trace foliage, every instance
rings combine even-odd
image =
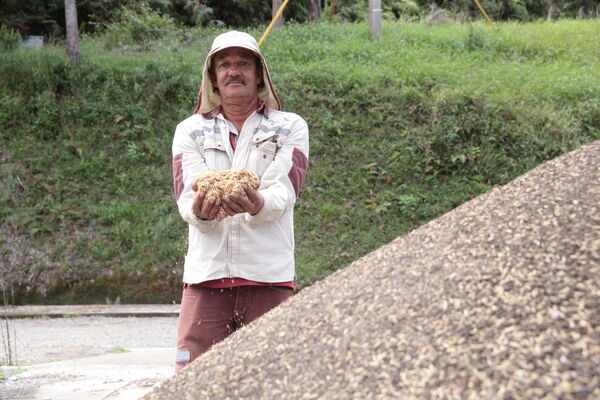
[[[218,26],[224,25],[221,20],[211,19],[214,13],[214,9],[206,5],[193,0],[187,0],[183,8],[186,10],[189,16],[189,21],[193,25],[197,26],[201,26],[211,24]]]
[[[383,18],[388,20],[407,19],[411,19],[424,16],[427,10],[421,6],[416,0],[382,0]],[[334,16],[336,20],[348,22],[367,21],[368,17],[368,8],[364,2],[355,0],[349,0],[336,2],[335,12]],[[332,4],[327,4],[324,11],[326,15],[329,15]]]
[[[212,27],[254,27],[269,24],[272,14],[272,0],[145,0],[143,3],[162,16],[170,18],[180,25]],[[481,0],[480,2],[492,19],[496,21],[518,20],[523,21],[532,21],[542,18],[597,18],[600,14],[600,6],[597,0]],[[52,37],[64,37],[64,0],[4,0],[0,5],[0,24],[18,31],[23,35],[34,34],[41,34]],[[455,21],[481,19],[482,15],[472,0],[382,0],[383,15],[386,20],[415,20],[427,18],[435,23],[444,23]],[[119,20],[122,9],[139,10],[139,0],[77,0],[77,6],[81,32],[94,33],[98,28]],[[336,2],[334,20],[352,22],[367,21],[368,9],[366,0],[341,0]],[[308,22],[308,7],[307,0],[289,2],[284,12],[284,19],[289,22]],[[322,0],[322,20],[328,19],[333,0]]]
[[[310,171],[296,208],[297,280],[302,288],[387,242],[499,184],[503,184],[541,163],[600,137],[600,83],[596,39],[600,32],[595,21],[564,21],[527,24],[503,23],[493,28],[483,24],[443,24],[384,22],[382,40],[372,40],[365,23],[290,25],[274,32],[263,46],[276,87],[286,110],[296,112],[307,120],[311,134]],[[104,49],[105,36],[83,37],[82,52],[87,55],[78,67],[70,65],[60,47],[0,53],[0,74],[12,79],[0,81],[0,170],[0,220],[1,285],[14,285],[17,302],[102,302],[119,297],[122,303],[178,300],[187,229],[179,217],[171,193],[171,139],[176,124],[191,114],[198,90],[200,65],[218,29],[190,29],[185,32],[192,39],[144,42],[143,50],[134,54]],[[257,38],[263,29],[249,30]]]
[[[535,0],[481,0],[481,5],[492,19],[498,21],[516,20],[523,21],[531,21],[541,18],[567,18],[584,17],[592,18],[600,16],[600,5],[592,0],[557,0],[553,1]],[[482,19],[481,13],[472,0],[382,0],[383,16],[387,19],[410,19],[437,16],[441,10],[444,15],[453,14],[451,19],[446,18],[436,20],[445,22],[449,20]],[[365,21],[368,16],[368,8],[363,0],[346,0],[337,2],[336,9],[336,18],[343,21]]]
[[[4,26],[0,25],[0,51],[8,51],[13,50],[17,48],[20,42],[20,35],[11,29]]]
[[[161,15],[158,11],[154,10],[145,2],[139,2],[133,7],[122,7],[118,19],[105,27],[105,41],[110,47],[121,48],[125,46],[138,45],[146,46],[150,42],[164,37],[176,32],[177,27],[171,17]]]
[[[258,1],[252,0],[207,0],[206,5],[212,8],[216,19],[223,21],[226,25],[234,27],[237,26],[254,26],[266,23],[270,20],[272,0],[262,0]]]
[[[48,1],[42,0],[30,0],[26,1],[14,0],[3,0],[0,4],[0,24],[11,28],[18,31],[25,36],[31,34],[37,35],[42,34],[50,36],[54,36],[61,33],[61,27],[64,27],[65,18],[64,7],[64,0],[52,0]]]

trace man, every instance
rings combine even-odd
[[[214,41],[204,64],[202,80],[194,115],[177,125],[173,143],[173,176],[175,196],[180,214],[189,225],[189,244],[184,266],[184,283],[178,328],[176,367],[178,371],[214,344],[284,301],[293,294],[295,271],[293,227],[293,208],[305,178],[308,163],[309,141],[307,123],[298,115],[281,111],[281,105],[272,85],[267,65],[254,38],[246,33],[231,31],[218,36]],[[196,193],[193,181],[196,176],[211,169],[224,170],[239,167],[248,168],[260,177],[260,188],[243,187],[248,197],[235,193],[220,200],[206,198],[203,192]],[[218,214],[221,206],[226,215]]]

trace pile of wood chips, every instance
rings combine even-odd
[[[549,399],[600,399],[600,140],[546,163],[502,187],[498,187],[381,248],[292,297],[288,301],[226,339],[143,399],[445,399],[470,400]]]
[[[259,177],[253,172],[244,168],[235,168],[227,170],[210,170],[197,176],[193,181],[196,193],[204,192],[207,198],[216,198],[221,199],[226,196],[233,193],[238,193],[245,197],[247,197],[242,185],[247,185],[255,189],[259,188],[260,182]],[[227,215],[221,205],[219,213],[223,218]]]
[[[246,197],[243,185],[247,185],[255,189],[259,188],[259,177],[253,172],[244,168],[236,168],[227,170],[210,170],[197,176],[194,180],[196,187],[196,192],[205,192],[207,198],[221,198],[232,193],[236,192]]]

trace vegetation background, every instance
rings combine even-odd
[[[508,21],[491,26],[475,21],[469,2],[435,2],[444,8],[431,9],[432,2],[387,2],[382,38],[373,40],[364,19],[365,4],[357,1],[340,1],[332,22],[305,23],[307,12],[304,3],[292,1],[291,15],[296,21],[273,32],[262,46],[285,109],[303,115],[311,129],[311,157],[308,177],[296,209],[297,281],[300,289],[326,276],[368,252],[497,185],[503,184],[546,160],[600,138],[600,25],[598,19],[549,19],[541,1],[522,1],[528,23]],[[251,6],[249,1],[212,2],[160,1],[79,1],[82,30],[82,62],[72,66],[65,55],[60,16],[60,1],[2,2],[3,25],[0,30],[0,221],[1,288],[12,304],[34,303],[179,302],[182,262],[186,247],[187,228],[177,213],[171,194],[171,141],[176,124],[191,114],[199,85],[201,64],[214,37],[232,26],[243,26],[258,39],[271,12],[268,4],[250,20],[229,20],[225,13]],[[579,9],[562,2],[560,17],[598,13],[597,2],[582,1]],[[45,33],[48,45],[38,50],[18,47],[22,33]],[[483,2],[494,19],[501,17],[500,2]],[[414,4],[418,11],[394,13],[393,5]],[[230,13],[241,19],[249,12]]]
[[[124,10],[140,10],[148,7],[179,25],[192,26],[221,26],[240,27],[255,26],[269,23],[272,15],[272,0],[77,0],[78,14],[82,31],[89,33],[101,31],[108,24],[121,21]],[[596,0],[478,0],[492,19],[496,21],[516,20],[524,22],[536,21],[540,18],[587,18],[600,16],[600,2]],[[63,35],[65,23],[64,0],[3,0],[0,4],[0,23],[23,34],[43,34],[58,37]],[[473,0],[382,0],[383,16],[386,20],[410,20],[417,21],[438,14],[451,15],[458,20],[466,20],[481,16]],[[339,22],[352,22],[365,21],[368,15],[368,0],[291,0],[283,14],[287,21],[303,23],[311,19],[311,4],[327,19],[333,6],[335,12],[332,19]]]

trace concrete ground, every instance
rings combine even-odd
[[[0,375],[0,399],[27,400],[134,400],[139,398],[165,379],[173,375],[178,305],[156,306],[117,306],[11,307],[2,309],[1,329],[6,337],[7,324],[12,339],[16,339],[16,345],[12,346],[12,358],[16,347],[17,367],[3,366]],[[5,364],[7,359],[6,344],[0,350],[0,364]]]

